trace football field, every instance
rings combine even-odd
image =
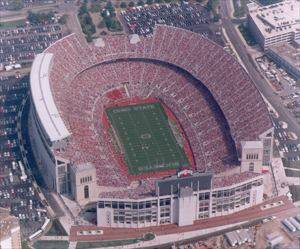
[[[154,103],[149,103],[112,108],[106,109],[106,113],[114,131],[115,136],[117,137],[119,146],[121,146],[120,150],[124,153],[124,157],[130,174],[135,174],[170,169],[175,169],[181,166],[188,166],[189,163],[184,151],[179,145],[169,125],[167,115],[166,115],[162,106],[159,102]]]

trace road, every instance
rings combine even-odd
[[[289,124],[289,128],[295,132],[299,138],[300,136],[300,126],[292,115],[292,114],[288,112],[281,103],[279,96],[275,95],[272,89],[265,79],[261,76],[256,67],[255,63],[251,57],[247,52],[247,49],[237,32],[230,18],[230,1],[226,0],[220,0],[220,10],[222,23],[225,30],[234,47],[242,61],[245,67],[249,73],[250,78],[252,79],[255,84],[257,88],[276,110],[280,116],[280,120],[284,120]]]

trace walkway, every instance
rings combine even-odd
[[[71,228],[73,224],[74,226],[74,218],[72,214],[66,206],[61,197],[57,194],[52,192],[51,194],[52,196],[55,200],[59,206],[63,211],[64,212],[64,216],[60,217],[59,220],[62,225],[67,233],[69,234]]]
[[[62,241],[67,241],[69,240],[69,236],[43,236],[39,239],[45,241],[45,240],[49,241],[53,240],[57,241],[55,240]]]

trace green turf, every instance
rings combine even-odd
[[[61,224],[58,219],[54,219],[52,223],[52,225],[48,232],[47,231],[46,236],[66,236],[68,235],[65,230]]]
[[[155,235],[151,233],[148,233],[143,236],[144,237],[138,238],[134,238],[121,240],[107,241],[100,241],[82,242],[78,242],[76,246],[76,249],[89,249],[105,247],[118,247],[137,243],[143,241],[149,241],[154,239],[155,237]]]
[[[46,241],[39,240],[35,242],[34,243],[33,247],[36,249],[68,249],[69,247],[69,243],[68,241],[64,241],[56,240]]]
[[[181,166],[188,166],[189,164],[188,160],[183,150],[179,145],[169,125],[168,119],[161,104],[158,102],[156,103],[151,103],[127,106],[110,108],[105,111],[107,115],[115,133],[118,141],[116,144],[121,147],[120,150],[124,155],[127,166],[130,174],[136,174],[161,170],[172,169],[176,169]]]
[[[16,28],[21,25],[24,25],[25,24],[25,20],[17,20],[17,21],[1,22],[0,23],[0,29],[7,29]]]

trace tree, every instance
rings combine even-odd
[[[63,14],[65,15],[61,16],[58,22],[63,25],[66,24],[68,16],[66,15],[68,14]]]
[[[105,9],[107,9],[110,13],[115,12],[115,9],[111,1],[108,1],[105,7]]]
[[[102,7],[100,2],[95,2],[91,3],[90,11],[93,13],[97,13],[100,12]]]
[[[87,33],[86,38],[87,42],[92,42],[93,39],[91,33]]]
[[[148,0],[145,2],[149,5],[152,5],[153,4],[153,0]]]
[[[143,6],[145,3],[144,4],[143,0],[139,0],[137,4],[139,6]]]
[[[127,6],[126,2],[121,2],[120,4],[120,8],[125,9],[127,8]]]
[[[39,24],[43,23],[50,22],[54,16],[54,12],[52,11],[45,13],[35,13],[31,11],[28,11],[28,16],[27,18],[30,23],[35,24]]]
[[[11,10],[15,10],[13,11],[19,10],[23,8],[23,4],[22,0],[12,0],[11,3]]]
[[[216,22],[218,22],[220,18],[220,14],[216,13],[214,13],[213,21]]]
[[[218,3],[218,0],[209,0],[206,5],[206,8],[210,11],[211,11],[215,10]]]
[[[155,0],[156,3],[162,3],[164,1],[162,0]]]
[[[134,7],[135,5],[136,4],[132,1],[130,2],[129,2],[128,6],[130,7]]]
[[[90,42],[92,39],[92,33],[93,35],[96,31],[96,28],[88,11],[87,6],[87,1],[83,2],[79,9],[78,14],[78,18],[80,22],[83,33],[86,35],[86,39]]]

